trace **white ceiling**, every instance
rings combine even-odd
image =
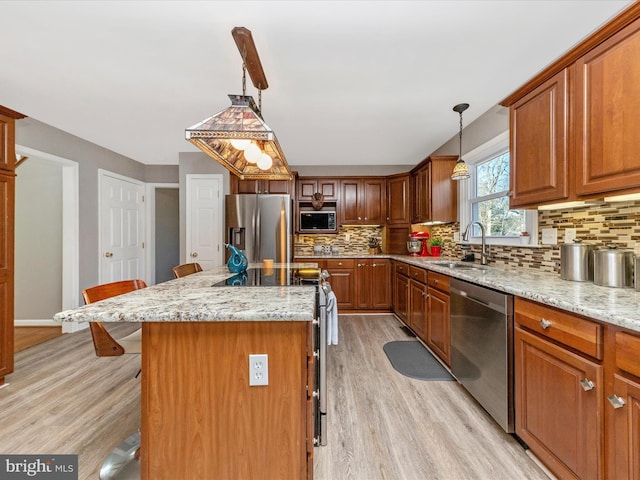
[[[488,110],[631,2],[611,0],[381,1],[4,1],[0,1],[0,104],[145,164],[178,164],[178,152],[199,151],[184,139],[184,129],[231,105],[226,95],[242,93],[242,62],[230,32],[235,25],[251,29],[270,87],[263,92],[263,116],[276,133],[290,165],[404,165],[417,163],[457,133],[459,119],[451,107],[464,101],[472,105],[464,115],[465,125]],[[257,98],[257,92],[247,80],[247,93]]]

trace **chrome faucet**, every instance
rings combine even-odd
[[[488,255],[487,257],[486,247],[485,228],[483,224],[479,221],[475,221],[468,224],[462,236],[463,241],[468,241],[468,237],[470,228],[473,224],[477,224],[480,228],[481,232],[481,265],[487,265],[487,261]]]

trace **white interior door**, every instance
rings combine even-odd
[[[100,283],[105,283],[128,279],[145,279],[144,230],[144,183],[99,169],[100,211]]]
[[[187,174],[186,182],[186,262],[198,262],[204,270],[223,264],[223,210],[222,175],[207,175]]]

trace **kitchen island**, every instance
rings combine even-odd
[[[55,315],[55,321],[140,322],[142,326],[141,478],[149,480],[224,478],[312,478],[313,436],[312,413],[313,369],[312,322],[315,318],[315,286],[211,287],[230,275],[224,267],[177,279]],[[268,386],[249,386],[249,354],[268,354]],[[284,269],[310,265],[274,265]]]

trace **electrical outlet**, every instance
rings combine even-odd
[[[573,243],[576,237],[576,228],[565,228],[564,231],[564,243],[568,244]]]
[[[557,245],[557,228],[544,228],[540,231],[542,232],[541,239],[541,243],[544,245]]]
[[[460,242],[460,232],[454,232],[453,235],[453,241],[456,242]]]
[[[350,234],[346,233],[348,234],[345,234],[345,243],[350,243]]]
[[[268,386],[268,354],[249,354],[249,386]]]

